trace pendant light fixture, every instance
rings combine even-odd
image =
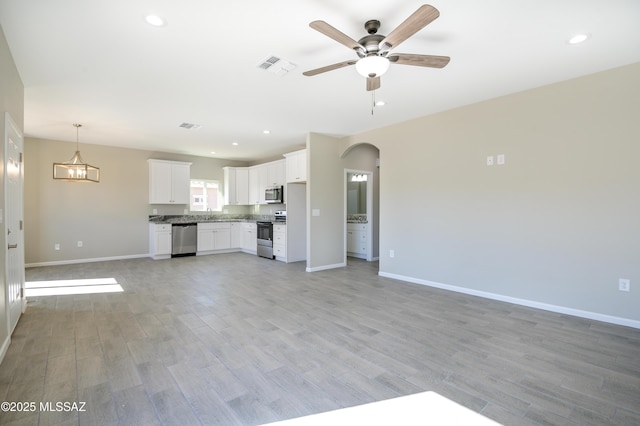
[[[78,138],[79,128],[83,125],[75,123],[72,125],[76,127],[76,151],[73,157],[69,161],[61,163],[53,163],[53,176],[54,180],[59,180],[71,182],[99,182],[100,176],[100,170],[96,167],[85,163],[80,154],[79,147],[79,136]]]

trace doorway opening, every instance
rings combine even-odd
[[[377,260],[377,250],[374,250],[374,232],[377,221],[374,212],[374,176],[373,171],[345,169],[345,221],[346,225],[345,240],[345,264],[348,257],[363,259],[369,261]]]

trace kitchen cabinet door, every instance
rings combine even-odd
[[[253,166],[249,168],[249,200],[250,204],[266,204],[265,195],[266,184],[267,176],[267,170],[266,166],[259,165],[257,166]]]
[[[267,164],[267,187],[276,187],[281,186],[285,184],[285,172],[286,174],[285,160],[281,160],[273,162]]]
[[[189,204],[190,190],[190,167],[191,163],[187,163],[148,159],[149,167],[149,204]]]
[[[286,224],[273,224],[273,253],[277,260],[285,262],[287,261],[286,252]]]
[[[215,250],[227,249],[231,248],[231,232],[230,227],[225,229],[215,229],[213,235],[213,245]]]
[[[257,254],[257,227],[256,223],[244,223],[243,232],[243,240],[242,247],[243,251],[246,251],[253,254]]]
[[[286,154],[284,154],[286,159],[286,179],[287,183],[299,183],[306,182],[307,178],[307,149],[302,150]]]
[[[235,223],[230,223],[230,242],[231,248],[236,248],[238,249],[242,247],[243,231],[242,223],[239,222]]]
[[[211,229],[200,229],[200,226],[198,224],[197,241],[197,251],[200,252],[209,251],[214,249],[214,231]]]
[[[249,169],[245,167],[224,167],[224,201],[225,205],[249,205]]]
[[[171,183],[172,187],[171,191],[172,193],[173,203],[178,204],[190,204],[190,164],[173,164],[171,170],[171,176],[172,174]]]
[[[242,205],[249,205],[249,179],[248,168],[238,168],[236,175],[236,190],[237,204]]]
[[[150,257],[157,259],[168,258],[171,256],[172,246],[172,228],[170,224],[159,224],[149,223],[149,251]]]

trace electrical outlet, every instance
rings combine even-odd
[[[486,160],[487,166],[493,166],[494,164],[494,157],[492,156],[487,156],[487,158]]]
[[[619,291],[628,292],[630,292],[630,280],[628,279],[621,279],[623,278],[619,279]]]
[[[505,163],[505,156],[504,154],[501,154],[497,155],[497,164],[500,165],[504,165]]]
[[[394,258],[395,256],[395,252],[392,248],[389,252],[389,256],[390,258]]]
[[[54,250],[59,251],[60,249],[60,245],[59,243],[55,243],[54,248]]]
[[[83,241],[77,241],[77,247],[82,248],[83,246]]]

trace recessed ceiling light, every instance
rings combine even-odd
[[[232,144],[233,146],[237,146],[240,145],[236,142],[233,142]]]
[[[215,151],[211,151],[210,154],[214,155],[217,153]]]
[[[378,106],[383,106],[387,103],[385,102],[386,101],[380,100],[376,102],[375,105]]]
[[[590,38],[590,34],[584,33],[582,34],[577,34],[571,37],[568,41],[569,44],[578,44],[583,42]]]
[[[263,134],[270,134],[270,131],[269,130],[265,130],[264,129]]]
[[[167,24],[166,20],[159,16],[158,15],[150,14],[145,17],[145,21],[149,24],[156,27],[161,27],[166,25]]]

